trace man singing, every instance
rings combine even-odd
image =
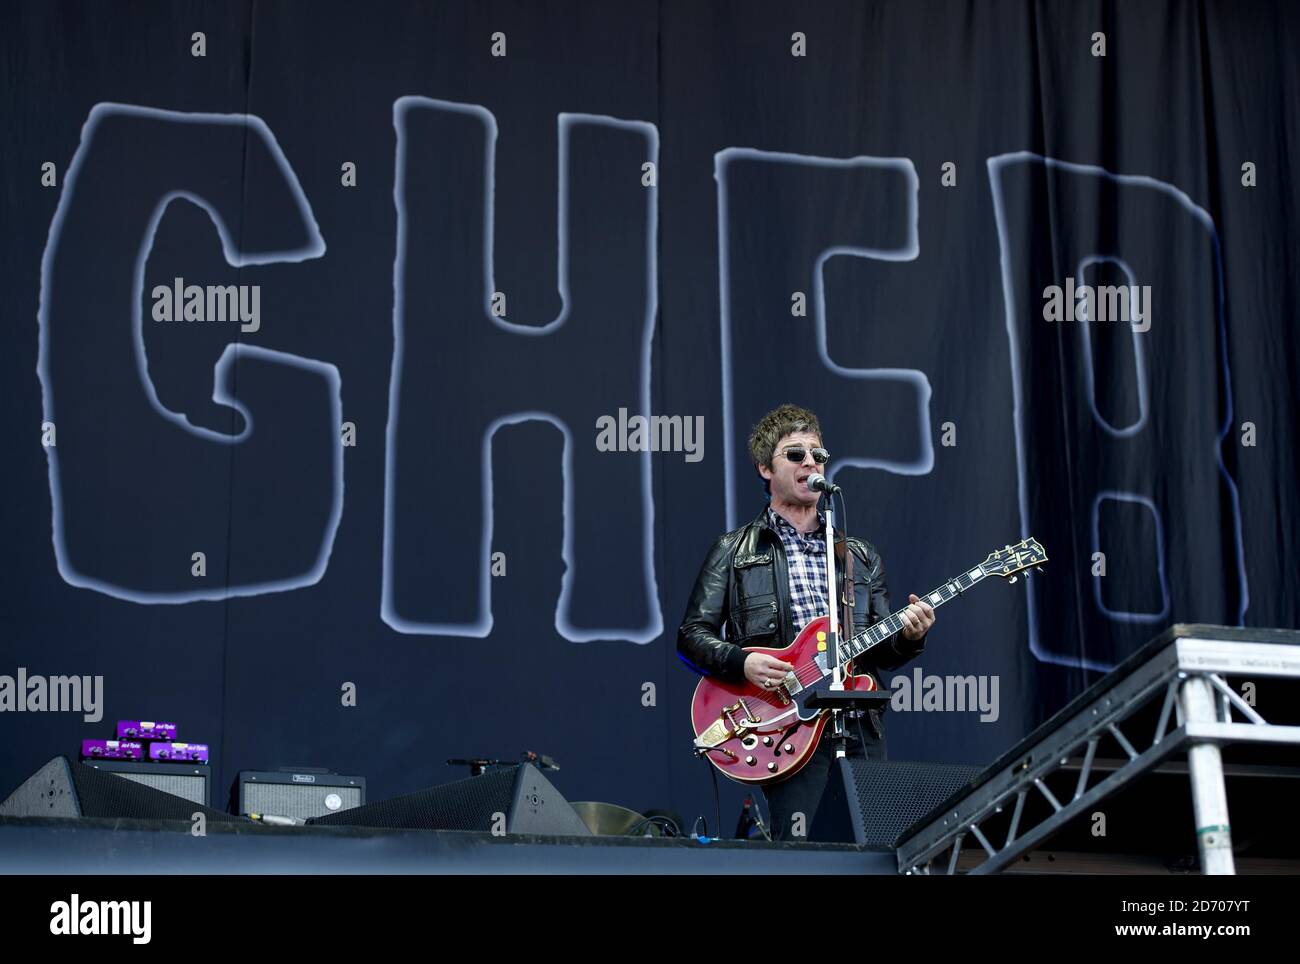
[[[826,613],[828,595],[824,519],[818,508],[820,494],[808,487],[809,476],[825,473],[829,458],[815,414],[788,403],[765,415],[754,427],[748,441],[749,454],[768,491],[770,502],[753,521],[720,537],[711,548],[700,571],[678,633],[678,654],[697,671],[737,684],[745,680],[764,689],[776,686],[794,667],[766,654],[744,652],[746,647],[784,648],[806,623]],[[792,777],[765,788],[774,838],[793,839],[794,814],[802,814],[804,833],[811,826],[830,772],[834,750],[829,725],[807,763]],[[878,670],[895,670],[924,651],[925,636],[935,620],[934,608],[914,595],[902,616],[906,628],[854,661],[855,674],[871,673],[879,687]],[[860,632],[891,613],[881,557],[869,543],[850,537],[855,591],[854,628]],[[873,709],[862,719],[848,720],[849,756],[885,759],[885,743],[881,713]],[[837,560],[837,579],[844,579],[844,564]]]

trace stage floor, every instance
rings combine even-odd
[[[209,824],[204,836],[195,836],[186,821],[0,817],[0,874],[442,874],[742,874],[766,872],[805,874],[898,874],[896,853],[842,844],[749,842],[734,840],[700,841],[641,837],[561,837],[416,830],[373,830],[338,827],[275,827],[250,824]]]

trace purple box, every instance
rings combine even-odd
[[[172,742],[151,742],[148,748],[148,756],[151,761],[160,762],[174,762],[206,764],[209,762],[209,748],[207,744]]]
[[[118,720],[117,725],[117,736],[119,740],[155,740],[176,741],[178,729],[175,723],[132,720]]]
[[[131,741],[105,740],[88,739],[82,741],[81,759],[128,760],[142,760],[144,755],[143,744]]]

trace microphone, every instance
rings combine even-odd
[[[823,492],[827,494],[831,494],[840,492],[841,488],[825,479],[822,475],[816,474],[808,477],[807,484],[810,489]]]

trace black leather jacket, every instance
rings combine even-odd
[[[720,537],[710,549],[691,594],[677,637],[678,656],[698,672],[736,683],[744,681],[745,646],[782,647],[794,641],[797,629],[793,624],[789,596],[787,563],[781,538],[768,524],[766,506],[755,520]],[[850,536],[848,542],[854,555],[855,629],[859,632],[892,613],[881,558],[871,544]],[[898,633],[855,661],[854,672],[871,672],[879,685],[878,670],[894,670],[923,652],[926,637],[913,641]],[[842,567],[837,567],[838,578],[843,579]],[[725,625],[726,639],[719,637]]]

